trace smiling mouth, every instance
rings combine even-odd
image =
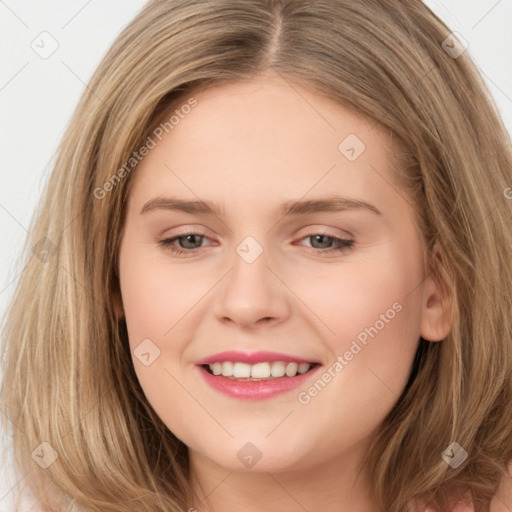
[[[226,379],[241,381],[265,381],[276,380],[284,378],[292,378],[309,372],[320,364],[316,363],[306,363],[278,361],[270,362],[263,362],[252,364],[237,362],[226,361],[200,365],[206,372],[214,376],[228,378]]]

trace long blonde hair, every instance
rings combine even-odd
[[[512,155],[509,137],[492,100],[467,51],[457,57],[446,50],[455,46],[449,28],[419,0],[292,0],[152,0],[114,42],[87,86],[59,147],[56,162],[24,250],[25,266],[7,315],[3,333],[4,381],[1,394],[4,425],[12,431],[16,461],[43,506],[54,510],[76,505],[84,510],[108,512],[188,510],[194,498],[190,487],[187,447],[168,430],[146,400],[133,369],[125,323],[117,320],[112,297],[119,292],[117,257],[132,169],[124,166],[145,142],[165,112],[190,100],[196,89],[246,79],[271,68],[289,82],[302,84],[361,115],[369,116],[388,131],[401,149],[397,173],[416,202],[429,268],[454,298],[453,328],[440,344],[421,340],[409,383],[376,435],[367,460],[377,509],[387,512],[406,512],[416,502],[447,510],[454,490],[470,492],[477,510],[485,510],[512,455]],[[45,441],[59,456],[46,470],[36,465],[30,454]],[[448,465],[440,455],[455,440],[469,455],[457,469]]]

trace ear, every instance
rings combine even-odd
[[[118,288],[113,293],[112,297],[115,314],[118,320],[124,319],[125,315],[124,314],[124,309],[121,294]]]
[[[446,284],[441,278],[442,257],[440,247],[436,241],[431,258],[430,270],[425,280],[423,288],[422,309],[420,331],[421,337],[428,341],[436,342],[444,339],[448,334],[452,326],[453,318],[453,298]]]

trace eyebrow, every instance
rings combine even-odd
[[[295,201],[291,200],[281,204],[279,208],[279,214],[283,216],[290,215],[300,215],[321,212],[335,212],[349,210],[364,210],[369,211],[377,215],[382,216],[382,212],[372,204],[360,200],[336,196],[302,201]],[[193,214],[208,214],[223,217],[223,209],[214,203],[206,201],[196,201],[186,200],[174,197],[157,197],[146,202],[142,208],[140,214],[160,209],[175,211],[180,211]]]

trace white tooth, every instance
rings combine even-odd
[[[232,377],[242,379],[267,379],[271,377],[276,378],[285,376],[290,377],[294,377],[298,374],[306,373],[312,366],[308,363],[284,362],[280,361],[270,362],[263,362],[252,365],[246,363],[225,361],[226,362],[217,362],[209,365],[211,372],[215,375],[221,375],[227,377]]]
[[[271,373],[272,377],[281,377],[285,375],[285,363],[280,361],[277,361],[272,363],[271,369]]]
[[[233,376],[233,368],[234,366],[232,362],[223,362],[222,365],[222,375],[228,377]]]
[[[292,377],[296,376],[298,368],[298,364],[294,362],[290,362],[286,367],[286,374],[288,377]]]
[[[251,365],[246,363],[237,362],[234,364],[233,371],[233,376],[236,378],[249,378],[251,375]]]
[[[300,363],[298,367],[298,373],[301,374],[305,373],[310,369],[311,365],[308,363]]]
[[[264,363],[258,363],[254,365],[252,365],[251,370],[251,377],[254,378],[269,378],[271,374],[270,368],[270,364],[266,362],[262,362]]]

